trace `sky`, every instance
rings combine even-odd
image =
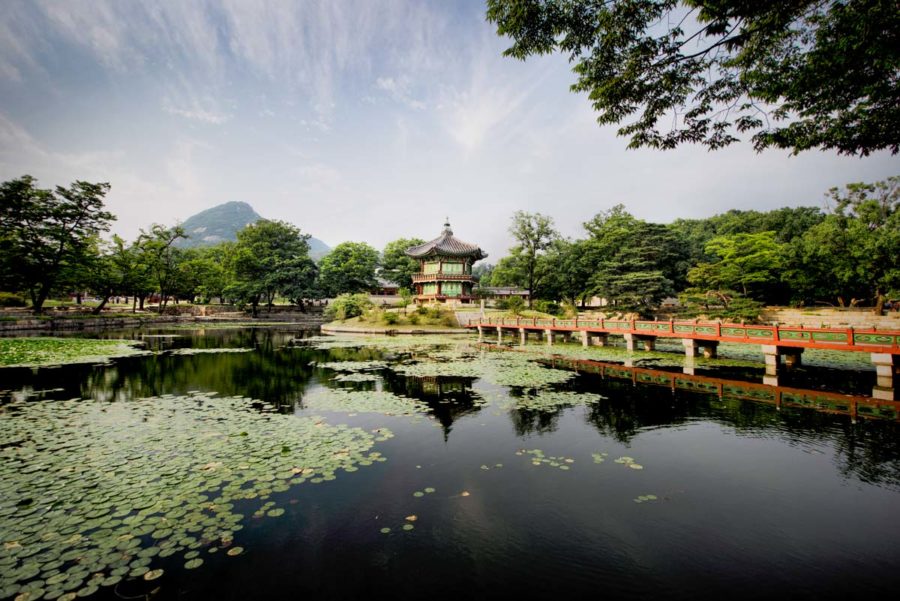
[[[587,97],[568,91],[574,80],[566,56],[536,57],[523,62],[501,56],[508,44],[485,19],[483,1],[412,1],[95,0],[4,0],[0,21],[0,181],[33,174],[44,188],[80,180],[110,182],[106,206],[119,217],[112,229],[129,240],[152,223],[175,224],[204,209],[229,201],[248,201],[263,217],[288,221],[332,246],[343,241],[364,241],[378,248],[399,237],[435,238],[448,217],[458,238],[481,245],[496,261],[513,244],[507,228],[515,210],[550,214],[562,235],[583,236],[582,222],[620,202],[636,217],[659,222],[712,215],[732,208],[765,210],[785,206],[823,206],[826,190],[851,182],[879,180],[900,173],[900,158],[882,151],[864,159],[811,150],[796,156],[776,149],[757,154],[747,142],[714,152],[688,145],[674,151],[630,150],[612,127],[598,127]]]

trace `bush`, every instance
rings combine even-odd
[[[373,306],[367,295],[363,294],[344,294],[339,296],[326,308],[325,313],[326,317],[332,320],[343,320],[363,315],[363,313]]]
[[[560,316],[562,312],[560,305],[551,301],[543,300],[537,300],[533,302],[533,309],[539,312]]]
[[[412,325],[418,325],[419,323],[419,316],[418,314],[414,314],[408,317],[408,323]]]
[[[428,313],[428,308],[423,305],[419,305],[416,309],[416,313],[420,316],[426,316]]]
[[[18,294],[6,292],[0,292],[0,307],[26,307],[26,300]]]
[[[382,318],[383,322],[388,325],[393,325],[399,323],[399,315],[394,312],[385,312]]]
[[[519,315],[523,311],[525,307],[525,303],[522,297],[518,296],[512,296],[506,300],[506,309],[514,315]]]

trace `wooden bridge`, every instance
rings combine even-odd
[[[496,330],[498,342],[502,342],[503,333],[518,333],[523,346],[531,333],[544,337],[548,345],[552,345],[556,337],[578,337],[584,346],[608,344],[609,336],[623,336],[628,350],[654,350],[657,338],[681,339],[687,357],[695,357],[700,350],[707,357],[715,357],[720,342],[759,345],[765,357],[765,370],[764,383],[777,386],[782,358],[787,367],[799,366],[803,350],[808,348],[869,353],[876,370],[876,384],[872,396],[879,399],[898,400],[897,378],[900,365],[900,331],[868,329],[812,328],[800,326],[773,325],[769,326],[708,322],[643,321],[639,320],[602,319],[481,318],[469,320],[466,327],[479,330],[479,340],[483,340],[486,331]]]

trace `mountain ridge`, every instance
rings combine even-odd
[[[204,210],[189,217],[181,224],[189,238],[177,241],[180,248],[189,248],[214,245],[224,241],[235,241],[237,232],[249,225],[264,218],[253,209],[249,203],[241,201],[229,201]],[[308,241],[310,248],[310,256],[316,260],[331,250],[329,246],[317,238],[310,237]]]

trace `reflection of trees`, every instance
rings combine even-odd
[[[321,353],[307,349],[288,349],[282,348],[291,335],[270,330],[246,329],[238,330],[209,331],[206,336],[191,340],[193,348],[256,348],[253,353],[224,353],[189,355],[171,355],[165,354],[119,360],[113,367],[83,371],[79,374],[80,384],[77,395],[104,400],[125,400],[161,394],[183,394],[190,390],[211,390],[225,396],[239,395],[262,400],[276,405],[285,410],[292,410],[295,402],[302,396],[312,373],[309,363]]]
[[[514,430],[518,436],[523,436],[536,433],[547,433],[557,431],[559,418],[563,411],[562,408],[555,411],[540,411],[525,409],[514,409],[510,410],[509,414]]]
[[[464,415],[473,414],[481,410],[471,386],[475,378],[459,377],[423,377],[403,376],[387,370],[384,374],[385,389],[398,394],[421,401],[427,404],[435,418],[442,425],[445,441],[449,436],[453,422]]]

